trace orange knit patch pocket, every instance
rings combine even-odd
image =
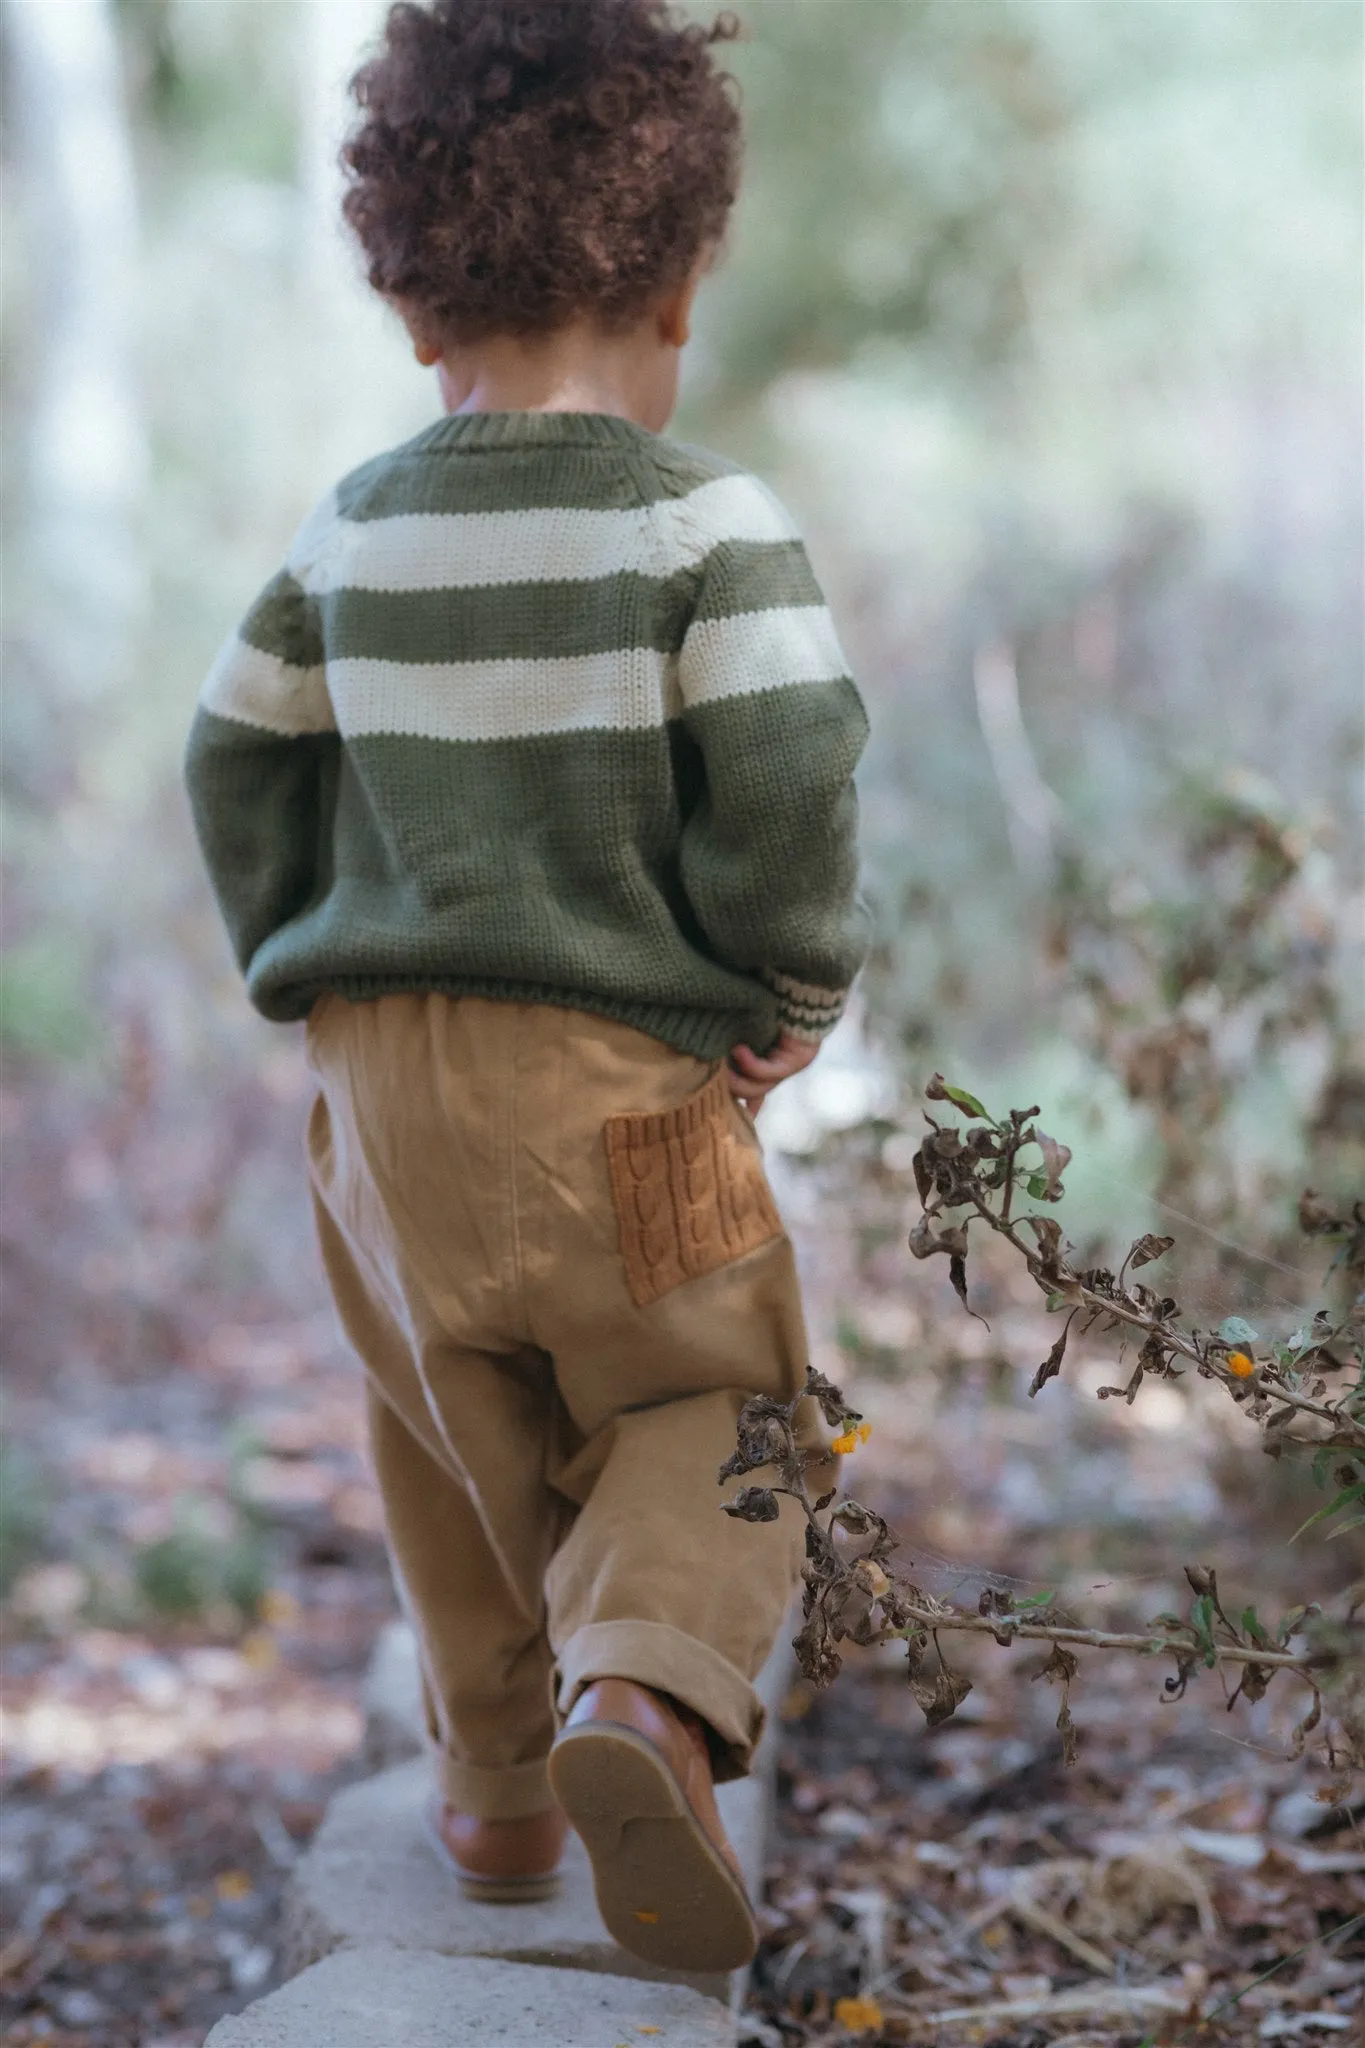
[[[637,1306],[647,1305],[683,1282],[716,1270],[784,1234],[756,1146],[740,1136],[723,1067],[703,1088],[667,1112],[615,1115],[604,1125],[609,1172],[629,1291]]]

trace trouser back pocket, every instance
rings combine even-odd
[[[645,1306],[680,1284],[717,1269],[783,1235],[783,1227],[768,1186],[757,1142],[735,1111],[723,1066],[704,1087],[668,1111],[612,1116],[604,1127],[611,1186],[629,1292],[637,1306]]]

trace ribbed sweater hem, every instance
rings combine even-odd
[[[602,996],[590,992],[496,979],[425,974],[358,976],[335,974],[314,984],[292,983],[270,996],[254,995],[258,1008],[275,1021],[295,1021],[306,1016],[317,998],[330,993],[356,1003],[395,993],[438,993],[453,997],[474,996],[496,1001],[551,1005],[605,1017],[638,1030],[686,1054],[704,1060],[722,1059],[740,1042],[751,1043],[760,1055],[771,1049],[779,1034],[776,1024],[756,1033],[755,1010],[706,1010]]]

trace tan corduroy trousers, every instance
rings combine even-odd
[[[752,1680],[775,1639],[799,1569],[803,1529],[791,1501],[775,1524],[743,1524],[722,1514],[716,1468],[734,1449],[736,1411],[750,1392],[788,1396],[803,1383],[807,1351],[791,1250],[771,1201],[751,1121],[729,1095],[724,1072],[622,1025],[565,1008],[400,993],[360,1003],[325,996],[309,1018],[308,1052],[319,1086],[308,1137],[322,1254],[345,1330],[366,1368],[373,1451],[399,1590],[420,1641],[428,1722],[445,1797],[463,1812],[508,1819],[551,1804],[544,1764],[558,1722],[594,1678],[619,1675],[677,1696],[711,1725],[719,1777],[747,1770],[763,1716]]]

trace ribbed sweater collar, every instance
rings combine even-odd
[[[532,449],[576,447],[598,449],[637,449],[657,443],[658,437],[633,422],[615,415],[583,412],[482,412],[448,414],[422,433],[419,439],[426,448],[471,450]]]

